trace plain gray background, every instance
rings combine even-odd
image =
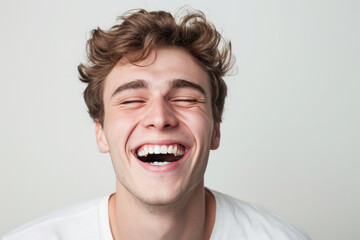
[[[0,174],[1,198],[0,213],[0,235],[34,218],[70,204],[114,191],[115,181],[109,156],[98,153],[94,133],[94,125],[88,114],[81,95],[85,86],[77,79],[77,65],[85,59],[85,44],[90,30],[98,26],[106,28],[114,24],[116,17],[129,9],[142,7],[151,10],[165,9],[172,12],[186,4],[203,11],[225,37],[232,40],[234,52],[237,58],[237,74],[227,77],[229,91],[222,128],[222,140],[220,149],[211,153],[206,179],[208,187],[263,206],[304,228],[313,239],[337,240],[342,239],[353,240],[360,239],[359,217],[360,187],[360,152],[360,96],[360,2],[347,0],[269,1],[253,0],[141,1],[63,1],[24,1],[0,0],[0,63],[1,85],[0,89],[1,129]]]

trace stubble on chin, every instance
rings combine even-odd
[[[118,181],[117,184],[121,185],[120,187],[127,192],[131,199],[128,199],[133,203],[137,205],[141,208],[146,210],[149,214],[154,215],[166,215],[170,214],[174,216],[180,215],[186,207],[189,202],[194,195],[196,195],[199,189],[203,189],[203,180],[200,180],[198,184],[191,189],[186,190],[179,190],[179,192],[175,197],[171,198],[162,198],[164,199],[157,198],[155,199],[148,196],[144,196],[144,194],[140,194],[126,186],[126,182],[123,184]],[[119,194],[118,190],[116,194]]]

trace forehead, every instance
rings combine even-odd
[[[104,92],[104,98],[108,98],[115,89],[120,86],[129,82],[140,79],[148,82],[149,89],[156,88],[161,88],[165,90],[169,87],[169,82],[175,79],[182,79],[200,85],[205,91],[207,95],[210,94],[210,79],[207,73],[203,69],[196,59],[184,49],[179,47],[167,47],[154,50],[146,59],[132,64],[125,62],[125,60],[120,60],[119,62],[112,70],[106,78]]]

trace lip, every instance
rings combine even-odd
[[[131,152],[133,156],[139,164],[143,168],[147,171],[157,173],[168,173],[173,172],[180,168],[182,164],[185,160],[188,154],[190,148],[188,144],[182,141],[174,140],[164,140],[160,141],[148,141],[140,144],[131,150]],[[174,162],[172,162],[166,165],[152,165],[149,163],[143,162],[137,158],[136,151],[142,146],[147,144],[156,145],[169,145],[176,144],[181,145],[183,146],[185,151],[183,157],[180,159]]]

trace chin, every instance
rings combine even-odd
[[[175,187],[172,185],[168,186],[164,186],[148,188],[147,191],[142,191],[137,197],[142,203],[150,207],[158,207],[164,209],[168,207],[173,208],[187,203],[193,192],[197,189],[202,186],[200,180],[200,183],[192,187]]]
[[[185,193],[183,191],[179,190],[177,191],[173,188],[160,188],[154,189],[154,188],[144,194],[144,192],[138,197],[140,201],[147,205],[152,206],[161,206],[172,205],[176,204],[181,201],[184,197]]]

